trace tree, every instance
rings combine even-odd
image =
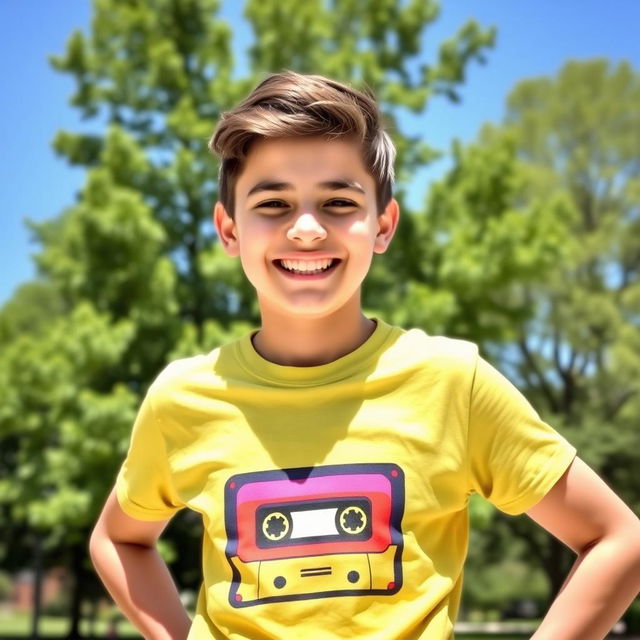
[[[640,306],[640,246],[633,239],[640,231],[640,75],[624,62],[614,68],[603,59],[590,62],[566,64],[556,79],[540,79],[520,84],[509,97],[506,125],[517,136],[519,156],[531,170],[530,193],[542,198],[561,191],[571,204],[571,215],[566,217],[564,260],[553,269],[548,280],[524,292],[529,298],[537,301],[537,313],[518,336],[518,372],[546,415],[566,432],[582,454],[637,510],[640,506],[640,493],[632,475],[640,460],[637,424],[640,414]],[[553,542],[539,549],[549,571],[555,592],[562,582]]]
[[[80,547],[119,465],[134,409],[149,382],[169,358],[211,349],[257,321],[256,299],[237,264],[224,259],[209,218],[216,195],[216,165],[205,146],[219,115],[242,98],[264,73],[287,68],[326,74],[358,84],[366,83],[379,94],[399,150],[398,173],[402,180],[434,154],[422,140],[404,135],[396,124],[399,109],[424,110],[429,99],[439,95],[455,100],[469,62],[480,59],[493,41],[493,32],[470,22],[441,46],[437,60],[428,65],[422,58],[422,35],[439,13],[434,1],[375,0],[364,5],[353,0],[295,2],[291,0],[247,0],[244,11],[256,35],[249,52],[249,72],[243,76],[234,59],[231,27],[219,18],[217,0],[95,0],[91,34],[73,33],[63,54],[51,58],[56,70],[73,75],[77,88],[70,100],[87,119],[98,119],[103,133],[57,133],[54,149],[72,164],[87,168],[87,181],[76,202],[51,221],[31,226],[43,249],[36,258],[40,276],[60,313],[50,327],[37,314],[8,322],[13,341],[0,357],[4,404],[0,416],[0,440],[6,479],[0,487],[0,503],[18,525],[43,528],[50,549],[73,552],[76,573],[74,617],[70,636],[78,636],[77,618],[83,583]],[[410,217],[391,260],[400,267],[402,252],[413,244]],[[178,523],[169,542],[180,548],[186,528]]]
[[[407,293],[435,309],[423,322],[447,333],[476,339],[492,359],[515,380],[545,418],[577,445],[580,455],[603,475],[633,508],[640,508],[640,491],[634,476],[640,460],[640,439],[637,428],[640,410],[640,245],[635,238],[640,237],[640,75],[624,62],[615,67],[603,60],[567,63],[556,77],[523,81],[510,93],[504,125],[486,127],[475,144],[454,148],[455,167],[432,189],[421,227],[425,255],[420,280],[407,284]],[[561,545],[523,519],[506,518],[501,521],[526,542],[529,556],[540,559],[554,594],[560,589],[571,558]]]
[[[85,555],[86,535],[100,508],[97,496],[104,496],[113,478],[113,457],[126,451],[128,434],[138,400],[136,394],[121,383],[105,385],[110,376],[109,368],[120,360],[133,334],[131,323],[125,321],[112,325],[107,316],[98,314],[88,304],[81,304],[69,314],[51,319],[48,327],[36,334],[23,334],[6,344],[0,356],[0,438],[2,442],[2,468],[13,470],[0,478],[0,505],[5,516],[2,527],[6,535],[24,533],[24,527],[34,535],[23,542],[15,535],[5,538],[12,543],[3,552],[21,557],[25,542],[38,555],[42,544],[52,556],[71,562],[77,582],[73,600],[74,608],[79,611],[79,597],[86,583]]]

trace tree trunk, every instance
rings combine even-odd
[[[95,598],[91,600],[91,605],[89,619],[88,631],[90,640],[94,640],[97,636],[96,629],[96,625],[98,614],[98,602]]]
[[[557,539],[550,537],[548,543],[549,547],[548,560],[542,564],[547,575],[551,589],[551,602],[556,597],[565,581],[571,567],[570,556],[570,551],[560,542]]]
[[[42,535],[37,531],[34,540],[33,559],[34,563],[33,600],[32,623],[30,640],[38,640],[39,636],[39,623],[41,615],[42,593],[43,563],[42,540]]]
[[[71,565],[73,576],[73,586],[70,611],[70,625],[69,630],[66,636],[67,640],[76,640],[82,638],[80,631],[81,608],[85,583],[85,571],[83,563],[85,556],[84,546],[76,545],[72,549]]]

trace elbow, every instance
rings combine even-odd
[[[583,556],[589,553],[596,548],[608,549],[611,554],[617,557],[624,557],[632,570],[640,572],[640,520],[634,516],[613,525],[606,531],[596,539],[591,540],[587,543],[573,549],[577,554]]]
[[[97,527],[94,527],[89,538],[88,549],[90,558],[95,566],[96,563],[96,558],[100,544],[99,535],[97,532]]]
[[[105,532],[99,521],[94,527],[90,535],[88,545],[89,556],[93,564],[96,569],[99,562],[100,558],[104,549],[105,543],[107,539]]]
[[[595,544],[590,546],[586,551],[590,550],[594,546],[602,544],[610,548],[613,556],[617,558],[624,558],[626,564],[630,575],[636,576],[640,587],[640,520],[634,516],[633,518],[629,518],[624,524],[611,531]]]

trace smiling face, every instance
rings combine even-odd
[[[373,253],[385,252],[395,230],[398,217],[397,204],[393,200],[380,215],[376,209],[376,184],[362,163],[359,144],[348,139],[326,140],[319,137],[261,140],[251,147],[235,186],[235,216],[231,218],[219,202],[215,207],[215,225],[227,254],[240,257],[245,274],[256,289],[262,315],[272,313],[303,317],[324,317],[350,306],[360,315],[360,286],[369,269]]]

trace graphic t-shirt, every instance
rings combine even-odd
[[[373,335],[355,351],[329,364],[307,367],[281,366],[265,360],[253,349],[250,335],[204,355],[171,363],[150,387],[134,426],[130,449],[116,482],[117,499],[127,514],[140,520],[163,520],[186,506],[202,515],[204,525],[203,580],[189,640],[343,639],[358,640],[450,639],[461,595],[463,566],[468,544],[468,499],[476,491],[509,515],[527,511],[548,492],[571,463],[576,450],[541,419],[513,385],[478,355],[477,346],[465,341],[429,336],[419,330],[404,330],[379,321]]]

